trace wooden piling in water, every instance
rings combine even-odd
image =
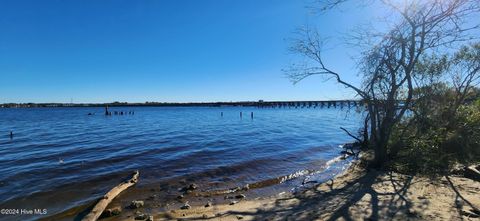
[[[242,118],[242,112],[240,112],[240,118]]]
[[[221,117],[223,117],[223,112],[221,112]]]
[[[254,117],[254,115],[252,111],[251,113],[251,119],[255,118]]]
[[[10,139],[13,139],[13,131],[10,131]]]

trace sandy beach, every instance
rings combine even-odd
[[[425,177],[403,175],[398,173],[373,170],[367,170],[358,162],[342,174],[327,182],[298,193],[288,194],[283,194],[269,198],[253,199],[246,198],[233,205],[213,205],[209,207],[194,207],[184,210],[180,209],[154,215],[154,220],[478,220],[480,213],[480,182],[461,177],[451,176],[445,176],[433,179]],[[134,220],[134,214],[126,220]]]

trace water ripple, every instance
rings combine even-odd
[[[349,112],[350,118],[346,119],[346,112],[339,109],[261,109],[246,107],[194,108],[124,107],[111,110],[135,111],[135,115],[113,116],[107,117],[102,115],[103,108],[76,108],[0,109],[0,206],[7,207],[21,202],[34,206],[49,198],[52,193],[59,195],[70,194],[57,200],[48,211],[53,213],[67,209],[85,202],[105,190],[106,183],[114,182],[109,178],[117,178],[134,169],[140,169],[142,173],[142,184],[165,182],[176,177],[188,177],[206,182],[233,179],[240,183],[253,183],[288,174],[299,174],[299,171],[316,171],[324,167],[326,162],[338,156],[338,144],[352,140],[338,128],[341,126],[353,131],[358,129],[360,113]],[[12,141],[8,135],[11,130],[15,133]],[[250,119],[250,112],[255,112],[255,119]],[[238,117],[241,110],[244,114],[242,118]],[[91,117],[87,113],[97,113]]]

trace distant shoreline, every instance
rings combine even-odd
[[[242,106],[265,107],[299,107],[299,106],[303,107],[332,106],[336,107],[337,105],[342,106],[355,106],[360,104],[361,100],[350,100],[346,99],[344,100],[330,100],[308,101],[265,101],[261,100],[257,101],[222,102],[184,102],[186,103],[178,102],[156,102],[134,103],[123,102],[101,103],[8,103],[0,104],[0,108],[41,108],[64,107],[140,107],[211,107],[234,106]]]

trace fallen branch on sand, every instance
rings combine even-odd
[[[473,180],[480,181],[480,171],[476,168],[479,167],[478,165],[477,167],[474,165],[465,168],[465,172],[464,172],[465,177],[469,178]]]
[[[112,189],[100,199],[90,213],[85,216],[82,220],[83,221],[96,221],[100,216],[108,205],[110,204],[113,199],[123,191],[132,186],[136,184],[138,181],[139,172],[135,171],[131,179],[124,182],[118,185]]]

